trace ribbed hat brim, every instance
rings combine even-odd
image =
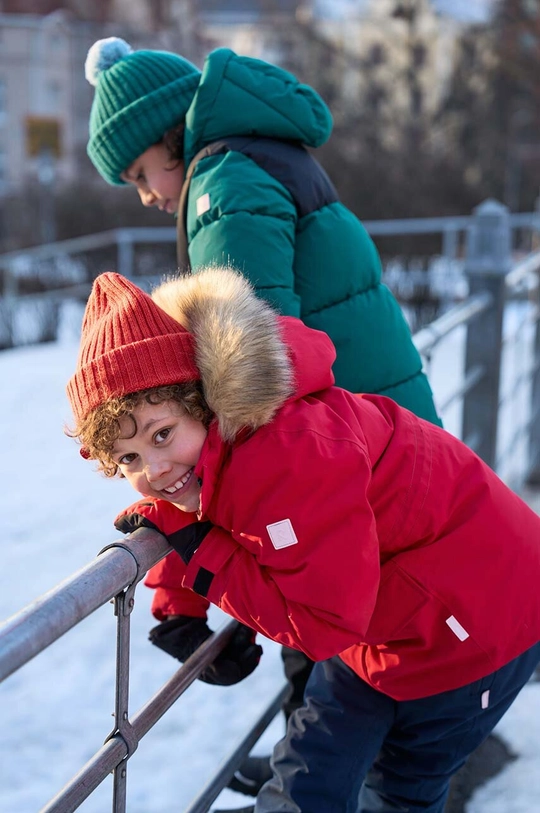
[[[121,185],[125,183],[120,176],[134,161],[150,147],[161,140],[165,132],[183,121],[192,102],[200,80],[200,73],[193,73],[175,80],[136,100],[109,117],[92,133],[87,146],[88,155],[101,176],[111,185]]]
[[[104,273],[96,279],[85,310],[77,369],[67,385],[67,394],[76,420],[81,421],[95,408],[110,399],[150,388],[201,379],[195,360],[195,349],[193,336],[163,310],[144,292],[124,277],[115,273]]]

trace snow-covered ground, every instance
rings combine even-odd
[[[111,522],[118,511],[136,497],[125,482],[105,480],[80,458],[76,444],[61,431],[70,414],[63,389],[75,366],[79,312],[67,312],[59,343],[0,352],[0,447],[3,451],[0,509],[2,536],[0,619],[4,619],[90,561],[103,546],[117,537]],[[99,748],[112,726],[115,655],[115,622],[112,606],[103,607],[0,686],[0,813],[36,813],[66,783]],[[177,813],[185,808],[246,729],[247,723],[259,714],[283,682],[278,646],[263,640],[264,656],[255,674],[234,688],[211,687],[197,681],[143,740],[128,766],[128,813]],[[500,734],[520,757],[475,796],[469,807],[470,813],[533,813],[540,810],[540,684],[529,685],[499,727]],[[151,590],[138,588],[132,622],[131,713],[135,713],[176,669],[176,662],[147,643],[147,632],[153,622],[149,610]],[[441,403],[460,364],[459,333],[453,348],[432,360],[431,379]],[[111,808],[111,782],[108,778],[80,809],[86,813],[100,813]],[[255,750],[266,754],[282,732],[282,720],[278,717]],[[221,807],[241,806],[245,798],[226,790],[218,800]],[[450,430],[459,424],[456,410],[444,417]],[[214,607],[211,620],[219,625],[226,618]]]

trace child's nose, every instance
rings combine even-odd
[[[165,460],[155,459],[147,462],[146,467],[146,478],[150,484],[155,484],[169,472],[171,468],[170,464]]]
[[[156,204],[156,196],[149,190],[139,190],[139,194],[142,204],[146,207],[150,207]]]

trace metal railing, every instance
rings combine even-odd
[[[0,255],[0,349],[31,343],[54,340],[58,334],[61,304],[67,299],[86,300],[93,278],[104,270],[114,269],[145,287],[157,281],[156,265],[162,274],[174,272],[176,230],[172,228],[121,228],[33,247]],[[373,238],[436,236],[439,240],[439,250],[428,257],[390,256],[385,260],[384,277],[405,309],[415,329],[434,317],[440,307],[456,300],[456,290],[460,286],[465,240],[474,216],[440,217],[363,222]],[[537,212],[508,215],[514,249],[529,252],[540,221],[540,208]],[[32,321],[32,329],[20,329],[20,324],[27,326]]]
[[[443,415],[458,399],[463,405],[462,437],[491,465],[499,469],[513,451],[519,438],[524,439],[529,453],[511,484],[518,489],[526,479],[540,483],[540,328],[538,303],[540,272],[540,250],[512,264],[510,217],[505,207],[491,200],[479,206],[467,221],[467,249],[465,269],[471,293],[469,298],[414,335],[414,339],[429,368],[435,351],[458,329],[465,329],[464,373],[458,387],[438,406]],[[15,672],[95,610],[114,598],[117,627],[116,691],[114,725],[102,748],[43,809],[41,813],[71,813],[113,772],[113,813],[123,813],[126,808],[127,765],[139,742],[225,646],[237,622],[225,624],[132,716],[129,711],[129,633],[134,590],[148,569],[171,551],[165,539],[156,532],[144,528],[104,549],[95,560],[0,626],[0,681]],[[282,688],[185,813],[205,813],[280,708],[286,687]],[[509,443],[500,445],[498,421],[501,410],[525,382],[528,388],[528,406],[522,422],[516,424]],[[514,379],[507,395],[500,396],[500,384],[504,350],[522,339],[523,333],[528,332],[529,353],[518,352],[526,365]],[[511,335],[503,331],[505,306],[518,294],[526,312]]]
[[[95,559],[56,587],[6,621],[0,628],[0,682],[10,676],[96,610],[113,599],[117,621],[117,641],[114,727],[101,748],[43,809],[40,813],[69,813],[77,809],[113,771],[113,812],[118,813],[126,808],[127,761],[135,752],[140,741],[213,660],[228,642],[237,624],[234,620],[224,625],[208,639],[138,712],[129,716],[129,655],[130,617],[134,604],[135,588],[148,570],[172,550],[163,536],[149,529],[140,529],[127,538],[106,546]],[[279,710],[286,687],[279,692],[208,785],[189,807],[190,813],[204,813]]]
[[[444,419],[444,412],[460,398],[463,406],[461,429],[457,434],[514,488],[519,491],[525,481],[537,482],[540,475],[540,442],[538,426],[540,415],[540,333],[539,310],[540,280],[540,251],[534,252],[517,263],[513,262],[510,219],[507,208],[494,201],[488,201],[478,206],[469,222],[464,269],[469,288],[469,299],[414,335],[416,346],[425,358],[429,372],[430,358],[436,346],[459,327],[466,327],[463,374],[460,384],[439,407]],[[515,403],[526,384],[530,390],[520,421],[514,416],[515,428],[509,441],[501,437],[500,414],[509,402]],[[520,355],[521,372],[505,370],[504,353],[517,343],[525,332],[529,332],[529,349]],[[504,468],[519,439],[526,439],[527,453],[518,471],[505,476]],[[518,326],[511,334],[503,332],[505,314],[511,301],[520,303],[522,307]],[[510,372],[511,384],[505,393],[501,392],[501,375]]]

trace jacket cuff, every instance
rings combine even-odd
[[[163,621],[172,615],[186,615],[195,618],[206,618],[206,612],[210,602],[195,593],[184,589],[175,589],[159,587],[155,591],[152,601],[151,610],[153,616],[159,621]]]

